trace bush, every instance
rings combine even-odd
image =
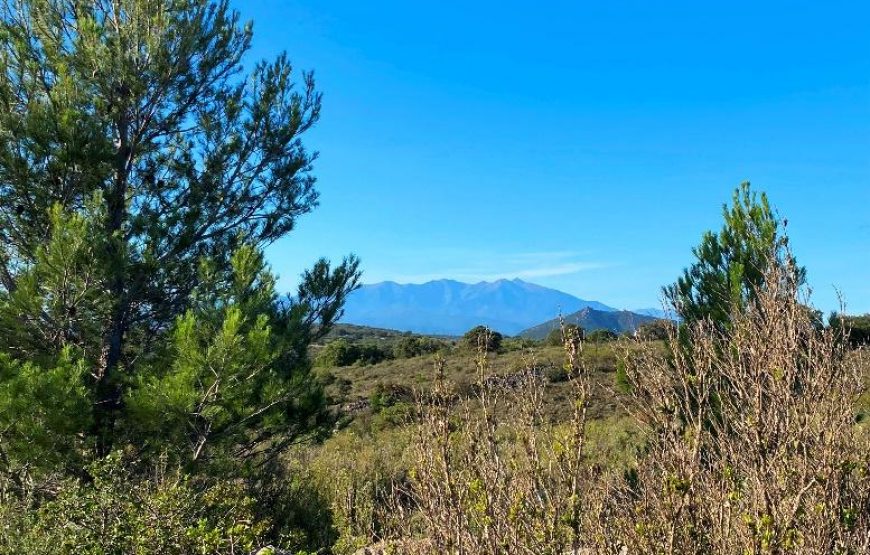
[[[855,347],[870,345],[870,314],[866,314],[861,316],[852,316],[840,315],[835,313],[831,315],[829,322],[830,326],[836,330],[841,337],[848,337],[848,342],[850,346]]]
[[[642,460],[604,507],[611,517],[605,532],[625,545],[630,553],[865,553],[870,530],[870,447],[854,425],[856,404],[864,386],[856,358],[844,352],[835,330],[819,331],[812,313],[797,301],[802,295],[791,263],[767,263],[764,283],[741,311],[733,313],[725,329],[708,320],[686,325],[686,344],[673,337],[670,357],[652,356],[652,347],[626,360],[626,371],[632,387],[633,407],[651,439]]]
[[[541,345],[541,341],[524,337],[517,336],[515,337],[506,337],[501,341],[500,349],[505,352],[520,351],[532,349]]]
[[[393,346],[392,353],[395,358],[411,358],[422,355],[435,353],[447,347],[446,342],[432,338],[419,336],[405,336],[398,340]]]
[[[639,326],[635,333],[635,337],[640,340],[649,341],[663,341],[668,339],[676,331],[676,327],[675,323],[669,320],[658,320]]]
[[[404,482],[409,464],[406,453],[410,434],[402,428],[380,431],[377,438],[344,430],[330,438],[319,448],[306,450],[308,457],[293,465],[292,471],[300,476],[300,481],[311,485],[328,501],[337,536],[337,540],[329,553],[349,554],[386,536],[389,531],[391,512],[390,499],[398,485]],[[401,407],[404,403],[399,403],[394,407]]]
[[[504,336],[500,333],[492,330],[485,326],[480,325],[473,328],[464,334],[462,341],[467,348],[474,350],[483,350],[489,352],[497,351],[500,347]]]
[[[406,387],[394,384],[387,385],[383,384],[378,384],[369,399],[372,410],[377,411],[391,406],[401,401],[412,401],[414,396],[411,390]]]
[[[391,357],[392,353],[376,345],[368,344],[357,344],[351,343],[344,339],[336,339],[324,346],[315,358],[315,366],[324,367],[342,367],[357,364],[367,365],[376,364]]]
[[[437,367],[438,378],[431,394],[419,406],[422,421],[412,445],[414,464],[407,489],[409,502],[396,501],[395,518],[406,526],[404,532],[413,538],[412,511],[426,541],[415,543],[410,553],[425,555],[449,553],[559,553],[574,552],[582,538],[583,520],[591,515],[586,492],[592,480],[585,462],[584,436],[587,381],[578,357],[579,343],[569,344],[567,365],[577,379],[571,380],[574,411],[570,426],[554,427],[544,416],[542,409],[544,382],[534,368],[528,368],[517,389],[504,380],[492,379],[484,356],[479,363],[480,388],[473,398],[463,398],[444,378],[442,360]]]
[[[564,330],[572,330],[572,333],[578,333],[582,340],[585,336],[585,332],[582,327],[575,324],[564,324],[562,327],[556,328],[550,331],[543,342],[549,346],[562,346],[563,344]]]
[[[555,365],[550,365],[544,368],[543,373],[549,383],[559,383],[568,381],[571,376],[570,370],[564,367]]]
[[[631,383],[627,374],[625,362],[621,360],[616,363],[616,370],[614,378],[614,384],[617,390],[623,394],[627,394],[631,393]]]
[[[870,446],[864,425],[854,425],[863,387],[859,354],[847,353],[834,328],[819,331],[812,313],[799,303],[800,291],[793,269],[773,263],[766,265],[765,284],[742,310],[733,314],[725,331],[711,320],[688,324],[682,337],[672,337],[667,351],[650,342],[627,351],[616,372],[617,386],[624,386],[635,421],[606,421],[586,427],[588,379],[579,360],[579,345],[567,343],[574,412],[571,423],[554,426],[544,418],[544,380],[532,367],[516,382],[490,378],[486,357],[479,357],[476,393],[470,399],[444,380],[443,361],[438,362],[436,385],[418,408],[421,419],[412,448],[415,464],[400,498],[392,503],[394,518],[407,524],[398,534],[414,555],[444,553],[656,553],[851,554],[866,553],[870,532]],[[611,466],[601,473],[599,463]]]
[[[248,496],[242,483],[235,481],[205,481],[157,468],[154,473],[140,477],[133,473],[139,466],[116,455],[111,455],[90,466],[91,484],[69,478],[50,485],[53,493],[49,499],[39,500],[31,495],[22,499],[6,498],[0,504],[0,553],[153,553],[186,555],[190,553],[226,554],[248,552],[263,544],[268,522],[256,517],[256,501]]]
[[[608,329],[597,329],[587,333],[586,338],[588,341],[598,343],[612,341],[617,339],[618,335],[614,332]]]
[[[356,347],[356,358],[355,363],[366,365],[371,365],[379,363],[392,357],[392,351],[376,345],[368,344],[362,344],[357,346]]]

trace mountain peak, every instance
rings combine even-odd
[[[588,307],[584,307],[576,312],[554,319],[545,322],[529,328],[521,332],[520,336],[533,339],[544,339],[553,329],[558,329],[562,322],[569,324],[575,324],[587,331],[603,329],[611,331],[615,333],[632,332],[641,326],[656,320],[657,318],[623,310],[619,311],[603,311]]]
[[[505,334],[513,334],[563,313],[570,313],[589,306],[604,311],[615,310],[597,301],[584,300],[569,294],[514,278],[470,284],[448,279],[435,280],[421,284],[397,284],[390,282],[364,285],[348,297],[342,322],[376,327],[446,335],[460,335],[476,325],[486,325]],[[390,287],[383,287],[383,283],[390,283]]]

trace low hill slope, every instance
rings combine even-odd
[[[587,331],[606,329],[618,334],[628,332],[633,332],[640,326],[657,320],[657,318],[628,311],[602,311],[587,307],[563,317],[565,323],[578,325]],[[560,326],[560,320],[555,318],[525,330],[518,334],[522,337],[533,339],[544,339],[550,331]]]

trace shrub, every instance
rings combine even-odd
[[[608,535],[627,546],[629,553],[866,553],[870,536],[870,447],[854,425],[854,412],[863,384],[854,357],[846,356],[834,330],[818,331],[811,313],[799,301],[800,275],[787,263],[767,263],[764,281],[743,309],[733,313],[727,327],[708,320],[687,325],[688,350],[676,337],[671,341],[672,358],[657,356],[651,349],[625,361],[632,389],[634,410],[652,438],[644,458],[607,503]]]
[[[635,333],[635,337],[640,340],[647,341],[666,341],[676,330],[676,324],[669,320],[658,320],[639,326]]]
[[[597,329],[591,331],[586,334],[586,339],[590,342],[598,343],[616,340],[619,337],[616,333],[608,329]]]
[[[356,353],[349,342],[344,339],[336,339],[326,344],[322,350],[317,355],[315,359],[315,365],[322,367],[335,367],[348,366],[352,364],[356,361]]]
[[[409,441],[408,431],[399,428],[379,432],[377,438],[345,431],[336,434],[317,449],[306,449],[307,457],[299,452],[292,469],[302,482],[310,484],[328,501],[337,539],[330,553],[349,554],[391,534],[391,498],[397,485],[404,482],[409,465],[406,453]]]
[[[464,334],[462,340],[463,344],[468,348],[474,350],[483,350],[489,352],[496,351],[500,348],[503,338],[502,334],[492,330],[485,326],[480,325],[473,328]]]
[[[5,498],[0,504],[0,553],[153,553],[186,555],[190,553],[230,554],[250,551],[261,544],[269,523],[256,517],[255,500],[248,496],[242,483],[235,481],[203,481],[155,467],[153,475],[137,476],[134,472],[139,465],[114,454],[93,464],[89,468],[91,483],[65,478],[51,485],[52,496],[41,500],[36,492],[24,498]]]
[[[614,384],[617,390],[623,394],[627,394],[631,393],[631,383],[627,374],[625,362],[621,360],[617,362],[615,375],[614,376]]]
[[[356,346],[356,358],[355,363],[366,365],[371,365],[379,363],[392,357],[392,351],[376,345],[370,344],[362,344]]]
[[[413,393],[409,388],[394,384],[387,385],[383,384],[378,384],[369,399],[372,410],[377,411],[395,404],[401,401],[413,401]]]
[[[516,336],[518,337],[509,337],[503,338],[500,347],[500,349],[506,352],[528,350],[540,346],[541,342],[537,340],[529,338]]]
[[[549,365],[544,368],[543,373],[549,383],[558,383],[568,381],[571,377],[571,370],[561,366]]]
[[[836,314],[831,315],[829,322],[830,326],[836,330],[841,337],[847,337],[850,346],[855,347],[870,345],[870,314],[866,314],[861,316],[849,316]]]
[[[435,353],[447,347],[445,342],[433,338],[418,336],[405,336],[400,339],[394,344],[392,352],[395,358],[411,358],[422,355]]]
[[[370,344],[354,344],[342,338],[331,341],[322,348],[315,358],[315,365],[321,367],[342,367],[357,364],[369,365],[378,363],[390,357],[392,353],[379,346]]]
[[[575,399],[572,423],[566,428],[555,428],[543,415],[543,380],[532,368],[524,375],[524,386],[516,389],[499,380],[490,380],[485,352],[478,358],[478,396],[459,400],[453,387],[444,380],[443,364],[439,364],[435,389],[420,405],[422,419],[413,448],[415,461],[405,493],[410,499],[409,503],[396,502],[396,518],[409,523],[408,508],[417,510],[417,522],[426,541],[416,543],[410,552],[424,554],[459,553],[562,553],[581,545],[589,479],[584,457],[585,401],[587,394],[587,382],[579,359],[579,333],[575,331],[567,337],[568,366],[576,378],[572,382]]]
[[[563,340],[564,330],[572,330],[571,333],[578,333],[580,338],[585,338],[585,331],[579,326],[575,324],[563,324],[561,327],[551,330],[547,335],[544,341],[545,344],[549,346],[563,346]]]

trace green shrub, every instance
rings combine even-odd
[[[328,343],[317,355],[315,359],[315,365],[321,367],[342,367],[357,364],[367,365],[376,364],[391,357],[392,353],[379,346],[371,344],[357,344],[351,343],[344,339],[337,339]]]
[[[0,504],[0,553],[45,553],[99,555],[110,553],[153,553],[185,555],[191,553],[230,554],[250,551],[263,544],[268,522],[256,517],[256,503],[238,480],[204,481],[158,468],[143,478],[135,474],[138,465],[115,454],[89,466],[91,483],[67,478],[49,485],[53,493],[49,499],[41,500],[32,494],[23,498],[6,498]]]
[[[355,363],[365,365],[371,365],[379,363],[392,357],[392,353],[391,351],[376,345],[370,344],[362,344],[356,346],[356,359]]]
[[[432,338],[419,336],[405,336],[398,340],[393,346],[392,353],[395,358],[411,358],[422,355],[436,353],[447,347],[447,344],[443,341]]]
[[[830,326],[836,329],[840,333],[842,337],[848,337],[850,346],[855,347],[870,345],[870,314],[858,316],[847,316],[834,313],[830,317],[829,322]]]
[[[618,338],[618,335],[612,331],[608,329],[596,329],[586,334],[586,340],[597,343],[612,341]]]
[[[571,331],[572,333],[576,330],[578,334],[579,338],[583,339],[585,336],[585,332],[582,327],[575,324],[564,324],[564,326],[557,328],[550,331],[544,341],[545,344],[549,346],[563,346],[563,331],[566,332]]]
[[[384,385],[386,384],[378,384],[369,399],[370,405],[373,411],[378,411],[396,404],[401,401],[412,401],[414,397],[410,389],[406,387],[394,384]]]
[[[309,457],[304,463],[293,467],[303,481],[314,486],[328,501],[338,539],[332,547],[331,553],[348,554],[375,542],[375,537],[383,537],[388,534],[389,519],[394,516],[391,512],[389,504],[395,485],[404,481],[411,463],[406,454],[412,433],[402,428],[381,430],[376,436],[354,433],[348,429],[336,434],[316,449],[308,449]]]
[[[509,337],[503,339],[500,348],[506,352],[528,350],[540,346],[541,342],[534,339],[523,337]]]
[[[675,323],[669,320],[658,320],[639,326],[635,335],[636,338],[647,341],[656,340],[667,340],[675,330]]]
[[[403,425],[411,422],[415,415],[417,406],[410,402],[403,401],[383,408],[374,416],[371,425],[372,430],[376,432]]]
[[[480,325],[473,328],[464,334],[462,340],[463,344],[468,348],[474,350],[482,349],[489,352],[496,351],[500,348],[503,338],[501,333],[494,331],[483,325]]]
[[[544,375],[550,383],[558,383],[568,381],[570,378],[570,373],[568,369],[562,366],[551,365],[544,368]]]
[[[616,372],[614,378],[616,390],[624,394],[631,394],[631,382],[627,373],[625,363],[621,360],[616,363]]]
[[[355,362],[355,354],[350,343],[344,339],[338,339],[330,342],[317,354],[314,362],[316,366],[325,367],[333,367],[348,366]]]

